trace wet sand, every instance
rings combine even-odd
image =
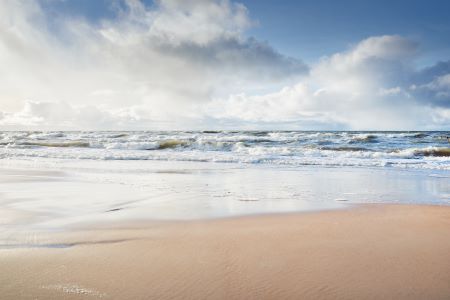
[[[35,244],[11,245],[0,250],[0,299],[263,299],[450,299],[450,206],[363,205],[353,209],[310,213],[245,217],[204,221],[115,224],[111,226],[104,225],[35,237]]]

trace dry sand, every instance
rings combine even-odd
[[[39,245],[67,248],[25,248],[20,246],[0,249],[0,299],[7,299],[264,299],[450,299],[450,207],[436,206],[387,206],[369,205],[346,210],[299,214],[247,217],[207,221],[116,225],[112,228],[100,227],[38,237]]]

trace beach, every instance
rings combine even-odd
[[[382,1],[130,0],[0,0],[0,300],[106,299],[219,300],[450,300],[450,17],[450,1]]]
[[[399,205],[365,205],[344,210],[294,214],[245,217],[203,221],[127,223],[113,226],[101,226],[75,230],[69,233],[54,233],[43,236],[39,247],[14,247],[0,250],[0,280],[2,299],[264,299],[448,299],[450,292],[450,207]]]
[[[0,300],[106,299],[217,300],[387,300],[450,300],[450,17],[450,1],[361,1],[147,0],[0,0]]]
[[[425,155],[443,147],[440,134],[394,133],[364,134],[360,133],[143,133],[6,133],[17,140],[0,148],[0,255],[0,299],[448,299],[450,294],[450,209],[449,161],[447,156]],[[334,150],[316,148],[309,153],[310,142],[319,146],[323,139],[330,136],[336,139]],[[362,142],[367,150],[356,150],[347,146]],[[170,144],[175,134],[184,139],[176,145]],[[213,148],[210,143],[215,139],[223,139]],[[249,146],[239,145],[245,137]],[[399,155],[394,147],[404,147]]]

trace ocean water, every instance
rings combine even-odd
[[[15,159],[38,160],[44,158],[63,160],[149,160],[209,162],[255,164],[263,164],[275,166],[302,166],[307,165],[360,167],[405,168],[443,170],[450,170],[450,132],[356,132],[344,131],[340,132],[288,131],[209,131],[101,132],[27,132],[0,132],[0,159]]]
[[[345,208],[357,204],[413,204],[450,205],[450,151],[448,139],[450,132],[309,132],[291,131],[141,132],[0,132],[0,222],[2,226],[0,233],[0,248],[35,246],[45,242],[36,240],[42,233],[91,224],[141,220],[191,220],[259,214],[284,213]]]

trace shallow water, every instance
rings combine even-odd
[[[49,245],[46,241],[35,241],[40,233],[93,224],[133,220],[185,220],[227,217],[256,214],[279,213],[345,208],[352,204],[383,203],[450,205],[450,159],[447,138],[449,132],[203,132],[1,132],[0,137],[0,246]]]
[[[10,215],[17,215],[3,222],[4,229],[31,228],[58,229],[68,226],[92,222],[108,222],[120,220],[178,220],[225,217],[253,214],[292,212],[340,208],[359,203],[450,204],[450,173],[445,170],[419,170],[384,168],[338,167],[307,166],[299,167],[221,163],[134,161],[91,161],[42,159],[38,161],[14,160],[0,161],[0,206]]]

